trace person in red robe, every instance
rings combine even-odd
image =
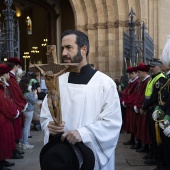
[[[132,67],[130,66],[127,70],[126,72],[129,73],[129,77],[130,79],[128,84],[124,91],[123,90],[122,96],[120,100],[121,104],[126,108],[125,113],[123,117],[123,123],[124,129],[125,129],[127,133],[131,133],[131,139],[127,142],[125,142],[122,144],[127,145],[134,145],[135,143],[135,139],[134,132],[131,125],[131,121],[133,121],[134,117],[133,103],[134,99],[133,92],[134,92],[139,80],[138,76],[137,75],[137,69],[136,67]]]
[[[133,149],[138,149],[135,151],[139,152],[143,152],[148,151],[148,145],[151,144],[151,141],[149,133],[147,121],[146,116],[146,114],[140,114],[140,112],[139,111],[142,106],[143,101],[145,97],[145,90],[150,77],[148,74],[150,68],[148,67],[150,66],[143,64],[145,63],[141,63],[137,66],[138,74],[139,79],[140,77],[140,82],[137,87],[136,93],[134,96],[134,103],[133,107],[136,115],[136,118],[134,122],[133,123],[134,128],[136,129],[135,134],[135,136],[137,140],[137,142],[135,146],[133,146]],[[142,143],[145,146],[143,147],[142,148]]]
[[[9,72],[12,69],[4,64],[0,64],[0,101],[1,105],[0,110],[0,170],[10,170],[5,166],[11,166],[15,165],[14,163],[6,161],[5,159],[7,159],[11,157],[12,156],[12,152],[15,147],[15,139],[13,125],[13,121],[19,116],[19,112],[16,105],[12,99],[12,96],[10,91],[8,87],[9,87],[8,83],[6,82],[10,79]]]
[[[7,66],[8,66],[12,69],[9,74],[10,75],[9,86],[11,93],[12,91],[12,96],[14,101],[17,106],[21,116],[20,116],[16,119],[15,119],[13,123],[14,127],[15,139],[18,144],[19,140],[21,137],[23,122],[23,118],[22,111],[26,109],[27,105],[27,102],[22,92],[16,79],[16,74],[18,70],[22,63],[19,59],[14,57],[15,58],[9,58],[7,62]],[[19,154],[21,154],[25,153],[16,149],[13,151],[13,155],[12,158],[15,159],[22,159],[23,157],[23,156]]]

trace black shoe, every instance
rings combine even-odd
[[[20,154],[24,154],[24,151],[19,151],[21,150],[16,149],[16,153],[22,155]]]
[[[147,165],[157,165],[157,160],[153,158],[151,159],[146,160],[143,162]]]
[[[2,167],[0,167],[0,170],[12,170],[4,166]]]
[[[12,155],[11,159],[22,159],[25,158],[21,155],[17,153],[16,153]]]
[[[142,158],[144,159],[152,159],[153,155],[150,153],[149,153]]]
[[[140,149],[142,147],[139,145],[133,145],[129,148],[132,149]]]
[[[160,165],[161,166],[157,165],[157,167],[152,170],[168,170],[168,168],[166,166]]]
[[[28,136],[28,138],[32,138],[32,136]]]
[[[3,166],[8,167],[14,166],[15,164],[15,163],[4,160],[4,161],[1,162]]]
[[[143,148],[139,148],[141,149],[136,149],[136,152],[145,153],[146,153],[150,150]]]
[[[135,145],[135,142],[133,141],[129,141],[127,142],[123,142],[123,145]]]

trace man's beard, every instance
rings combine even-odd
[[[71,58],[72,57],[68,57],[66,56],[64,57],[64,61],[67,60],[65,61],[70,61],[72,63],[79,63],[83,60],[83,56],[82,58],[80,50],[79,48],[78,51],[76,55]]]

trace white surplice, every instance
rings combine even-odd
[[[82,138],[83,143],[90,148],[91,148],[95,156],[95,170],[114,170],[115,158],[115,150],[117,143],[122,123],[122,119],[119,98],[117,91],[116,86],[113,80],[109,77],[99,71],[97,71],[88,83],[87,85],[78,84],[74,84],[68,83],[68,77],[69,73],[65,73],[59,77],[60,92],[61,102],[62,115],[62,119],[65,123],[65,131],[72,130],[77,130],[80,134]],[[49,131],[47,126],[52,119],[48,106],[46,97],[42,105],[41,115],[41,122],[42,128],[44,132],[44,143],[46,144],[49,139]]]

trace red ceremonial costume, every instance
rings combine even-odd
[[[22,116],[21,112],[24,108],[27,102],[23,95],[23,94],[20,88],[18,82],[17,84],[16,76],[10,72],[9,74],[10,74],[9,86],[10,90],[12,93],[12,97],[14,101],[17,106],[21,116],[19,116],[16,120],[15,118],[14,125],[15,139],[19,139],[21,138],[22,124]]]
[[[133,108],[134,98],[134,93],[137,85],[139,81],[139,78],[137,78],[135,79],[130,81],[127,86],[123,93],[120,102],[121,100],[121,104],[123,101],[126,107],[125,115],[123,117],[123,123],[124,129],[128,132],[134,133],[133,132],[134,130],[132,126],[132,122],[134,119],[134,114],[135,116]],[[129,68],[129,70],[127,70],[128,73],[136,71],[133,66],[132,68]]]
[[[12,101],[10,93],[8,88],[7,87],[4,91],[4,87],[2,82],[0,82],[0,104],[1,102],[0,111],[0,161],[11,157],[12,155],[12,151],[15,147],[15,139],[14,134],[13,123],[14,119],[18,112],[17,113],[17,108],[16,104]]]
[[[148,124],[146,119],[146,115],[141,115],[140,113],[136,113],[136,121],[135,123],[136,127],[135,136],[139,141],[140,139],[143,144],[151,144],[151,141],[148,129]],[[144,80],[140,81],[139,85],[138,83],[137,91],[136,95],[133,97],[135,97],[134,102],[134,106],[136,106],[138,110],[139,111],[142,106],[143,101],[145,97],[145,91],[147,84],[149,80],[149,76],[147,76]],[[148,66],[146,65],[143,64],[145,63],[140,63],[138,67],[137,67],[139,71],[144,71],[148,72],[149,70]]]

